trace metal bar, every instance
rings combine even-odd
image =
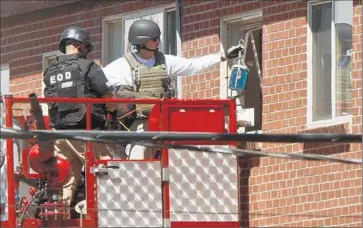
[[[250,31],[249,31],[247,32],[246,32],[244,41],[244,45],[245,49],[243,54],[242,57],[243,62],[245,62],[245,60],[248,48],[248,44]]]
[[[169,132],[165,131],[159,132],[137,132],[133,131],[129,132],[121,131],[101,131],[95,130],[91,131],[77,130],[56,130],[58,131],[41,130],[21,131],[13,129],[1,128],[0,136],[4,138],[32,138],[35,136],[47,139],[58,139],[89,140],[97,141],[97,139],[108,140],[108,143],[115,143],[135,141],[154,141],[158,142],[163,141],[225,141],[239,141],[262,142],[297,142],[304,143],[311,142],[350,143],[362,143],[362,134],[248,134],[228,133],[222,134],[218,133],[174,132]]]
[[[52,97],[38,97],[38,101],[41,103],[48,103],[52,102],[61,103],[76,103],[95,104],[99,103],[103,104],[108,103],[125,103],[146,104],[162,104],[166,100],[158,99],[135,99],[113,98],[72,98],[56,97],[58,98]],[[228,104],[229,100],[227,99],[218,100],[212,99],[190,100],[174,100],[167,101],[171,104],[199,104],[203,105],[210,104]],[[14,97],[13,99],[14,103],[29,103],[29,97]]]
[[[229,133],[233,133],[233,134],[237,133],[237,113],[236,100],[231,100],[229,106]],[[235,142],[233,142],[230,144],[235,146],[238,144]]]
[[[229,108],[229,133],[237,133],[237,112],[236,101],[237,100],[233,99],[230,101]],[[240,178],[237,178],[238,196],[238,202],[241,202],[241,182]],[[238,165],[239,158],[237,157],[235,157],[237,164],[237,173],[240,173],[240,165]],[[238,214],[242,213],[241,212],[241,203],[238,203]],[[237,146],[237,142],[231,142],[232,147],[233,146]],[[241,218],[239,215],[238,220],[238,224],[241,224]]]
[[[346,163],[354,164],[358,164],[362,165],[362,159],[344,159],[323,155],[314,154],[294,153],[267,152],[242,149],[238,149],[222,147],[212,146],[202,146],[180,145],[161,144],[155,143],[147,143],[141,142],[139,143],[133,142],[133,144],[137,144],[145,146],[152,148],[165,148],[186,150],[204,152],[214,153],[231,154],[238,156],[254,156],[269,157],[290,159],[309,160],[326,161]]]
[[[96,201],[95,188],[94,190],[92,186],[96,186],[96,176],[91,173],[91,169],[94,165],[94,153],[93,149],[92,144],[89,140],[87,143],[87,150],[85,153],[85,166],[86,184],[87,182],[90,188],[86,188],[87,213],[88,219],[89,219],[94,222],[94,227],[97,227],[98,222],[97,218]],[[92,129],[91,108],[91,104],[86,104],[86,124],[87,132],[91,131]]]
[[[256,68],[258,76],[260,87],[262,92],[262,75],[260,66],[258,56],[257,50],[254,37],[253,32],[250,33],[251,39],[251,43],[253,51],[255,63]]]
[[[38,101],[37,94],[33,93],[29,95],[30,101],[30,112],[34,119],[35,120],[36,128],[40,130],[46,130],[46,127],[42,110],[41,106]],[[41,159],[41,161],[45,161],[49,159],[54,156],[54,145],[53,141],[49,140],[42,140],[38,137],[39,152],[40,154],[39,159]]]
[[[16,227],[16,207],[15,195],[15,191],[14,164],[14,152],[13,143],[14,143],[12,138],[7,138],[6,145],[7,172],[8,199],[8,218],[9,226],[12,227]],[[4,98],[5,98],[6,116],[6,127],[11,128],[13,127],[13,115],[12,111],[13,101],[13,96],[11,95],[5,95]]]
[[[162,196],[163,202],[163,215],[164,227],[168,226],[170,224],[166,224],[170,219],[171,215],[170,208],[170,183],[168,182],[163,182],[162,185],[163,198]],[[162,104],[161,109],[161,129],[162,131],[166,131],[171,130],[170,128],[169,115],[169,110],[168,103],[169,105],[169,100],[165,100]],[[161,163],[162,169],[168,169],[169,167],[169,152],[167,148],[161,148],[162,151],[161,156]]]

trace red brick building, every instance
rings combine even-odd
[[[161,25],[163,31],[162,48],[164,52],[191,58],[224,50],[235,44],[250,31],[254,38],[257,57],[255,58],[250,35],[247,44],[246,62],[251,72],[238,118],[250,122],[251,126],[244,128],[240,131],[272,133],[362,133],[362,0],[344,1],[222,0],[206,1],[194,0],[84,1],[1,1],[1,92],[25,97],[32,92],[42,95],[42,72],[57,56],[59,35],[67,26],[76,25],[83,27],[90,32],[95,48],[90,57],[98,60],[104,66],[121,55],[127,48],[126,36],[128,27],[138,17],[151,17]],[[264,158],[241,159],[241,216],[244,226],[305,226],[312,227],[339,226],[362,227],[362,167],[358,165],[341,164],[322,162]],[[231,93],[227,88],[226,77],[233,62],[228,62],[201,74],[181,78],[176,83],[179,98],[224,98]],[[311,153],[331,155],[347,158],[361,158],[362,148],[359,144],[262,143],[248,146],[267,151]]]

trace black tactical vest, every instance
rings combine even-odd
[[[125,53],[124,57],[130,65],[132,72],[134,86],[133,90],[136,98],[170,98],[175,97],[175,93],[173,89],[171,77],[167,73],[165,65],[165,57],[163,53],[157,52],[155,55],[155,65],[152,67],[148,67],[141,64],[136,60],[135,56],[131,53]],[[137,108],[139,112],[147,116],[153,105],[139,104]]]
[[[97,95],[92,93],[88,88],[86,76],[93,62],[93,61],[84,58],[80,58],[76,55],[71,55],[64,58],[51,66],[44,72],[45,93],[45,97],[59,97],[72,98],[93,97],[97,97]],[[58,129],[68,129],[80,124],[85,125],[85,121],[86,105],[83,103],[51,103],[48,104],[51,127]],[[93,105],[92,110],[92,115],[104,115],[103,111]]]

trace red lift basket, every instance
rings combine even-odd
[[[238,168],[237,157],[233,155],[192,151],[176,149],[162,149],[161,159],[137,160],[118,159],[106,160],[95,160],[91,144],[88,143],[85,166],[86,188],[86,211],[82,219],[64,219],[43,221],[27,217],[22,221],[23,227],[81,227],[149,227],[240,227],[240,206]],[[148,131],[198,132],[221,133],[236,133],[236,105],[234,100],[186,100],[120,99],[66,98],[38,98],[40,103],[57,102],[80,102],[87,105],[87,125],[89,130],[91,125],[90,118],[91,104],[116,102],[148,104],[155,104],[148,120]],[[16,211],[15,189],[17,185],[14,173],[13,139],[6,139],[7,156],[5,165],[1,169],[1,202],[0,227],[16,227],[19,215]],[[12,111],[14,103],[28,103],[30,98],[5,96],[6,118],[6,127],[11,128],[13,124],[13,116]],[[34,171],[29,171],[27,160],[28,153],[24,153],[22,158],[24,178],[33,179],[40,178]],[[233,142],[197,142],[189,141],[182,144],[204,145],[234,147]],[[107,165],[114,168],[107,169],[107,174],[98,173],[102,165]]]

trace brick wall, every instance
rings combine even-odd
[[[356,165],[336,164],[325,162],[301,161],[261,158],[253,162],[259,164],[254,166],[249,165],[250,173],[249,185],[250,195],[250,223],[254,226],[277,224],[289,224],[289,226],[338,226],[342,225],[361,226],[362,222],[361,213],[361,189],[362,181],[361,167]],[[341,124],[333,124],[326,127],[319,127],[312,129],[306,129],[307,111],[307,47],[306,43],[307,37],[306,1],[294,3],[297,11],[278,15],[285,20],[276,20],[274,16],[269,16],[270,12],[266,9],[264,32],[263,57],[263,111],[263,131],[270,133],[361,133],[361,129],[356,128],[363,122],[355,116],[352,122]],[[361,158],[361,146],[356,144],[312,144],[306,143],[300,144],[264,143],[263,150],[270,151],[310,153],[329,155],[347,158]],[[361,70],[354,66],[353,85],[353,116],[361,115],[361,91]],[[361,27],[361,2],[356,1],[354,12],[354,37],[355,64],[361,60],[361,48],[357,45],[362,36],[357,27]],[[286,7],[287,3],[282,3],[281,8]]]
[[[88,57],[100,60],[101,56],[102,22],[102,17],[151,7],[171,2],[171,0],[164,0],[160,1],[125,1],[122,3],[114,1],[93,2],[79,1],[75,3],[69,8],[69,4],[57,7],[57,10],[41,10],[34,13],[27,13],[20,16],[14,16],[1,19],[1,63],[9,63],[11,79],[10,86],[10,92],[16,96],[28,96],[29,93],[35,92],[38,94],[42,94],[41,88],[42,54],[58,50],[58,44],[60,35],[63,30],[71,25],[75,25],[83,27],[90,33],[94,46],[94,50]],[[14,107],[26,107],[23,105],[17,105]]]
[[[192,57],[213,53],[219,50],[220,17],[221,17],[259,8],[263,8],[263,53],[262,57],[263,85],[263,132],[271,133],[361,133],[361,95],[361,49],[362,36],[361,31],[361,1],[354,1],[354,23],[353,48],[355,52],[353,67],[353,121],[345,124],[333,124],[329,126],[306,130],[307,111],[307,1],[201,1],[189,0],[184,2],[182,9],[183,17],[182,35],[183,45],[183,56]],[[361,167],[356,165],[336,164],[326,162],[302,161],[262,158],[249,158],[240,161],[241,171],[241,216],[244,226],[275,226],[284,225],[297,227],[302,226],[361,226],[362,222],[361,214],[362,210],[361,185]],[[357,144],[293,144],[263,143],[263,150],[267,151],[288,152],[315,153],[347,158],[361,158],[361,146]],[[219,68],[217,67],[205,73],[183,78],[183,95],[187,98],[219,98]]]
[[[320,128],[306,129],[307,97],[306,29],[307,24],[306,15],[306,0],[290,1],[245,1],[241,0],[222,1],[182,0],[182,52],[185,57],[194,57],[219,51],[220,17],[263,7],[263,95],[263,130],[268,133],[297,133],[318,132],[361,133],[362,115],[362,45],[362,1],[354,1],[354,24],[353,47],[354,51],[352,105],[353,118],[351,123],[338,124]],[[361,214],[362,210],[361,185],[362,172],[361,167],[353,165],[308,161],[301,161],[261,158],[247,158],[240,161],[241,171],[241,218],[245,226],[321,226],[362,226]],[[70,25],[80,25],[90,31],[96,49],[90,57],[98,60],[101,55],[101,17],[148,7],[174,1],[126,1],[122,3],[109,1],[101,3],[77,2],[72,8],[60,6],[53,12],[42,11],[17,17],[1,19],[1,63],[10,63],[11,84],[10,91],[16,96],[26,96],[33,91],[40,94],[41,83],[42,53],[53,51],[57,49],[59,34]],[[263,149],[267,151],[330,154],[340,157],[361,158],[361,146],[357,144],[341,144],[332,146],[331,144],[276,144],[263,143]],[[183,93],[185,98],[219,98],[219,68],[216,67],[205,73],[183,78]]]
[[[61,1],[57,0],[52,0],[32,1],[28,1],[21,0],[17,1],[1,1],[0,4],[0,18],[4,18],[15,15],[19,15],[25,13],[43,9],[48,8],[52,8],[56,6],[72,3],[80,0],[65,0]]]

